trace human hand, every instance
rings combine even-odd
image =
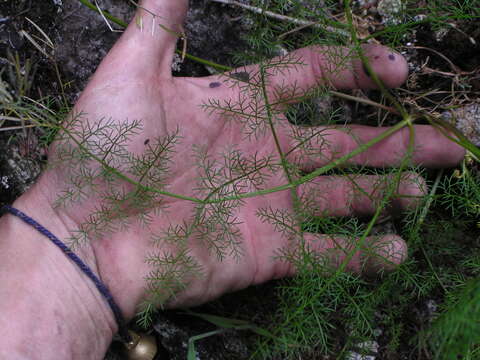
[[[310,48],[298,50],[289,59],[301,59],[305,65],[292,66],[286,71],[268,76],[264,99],[254,103],[255,92],[226,76],[212,76],[204,78],[172,78],[171,61],[187,8],[187,0],[145,0],[139,10],[137,16],[102,63],[75,106],[68,131],[109,118],[117,125],[141,120],[142,130],[128,139],[128,151],[139,155],[178,130],[180,137],[162,180],[166,185],[160,191],[192,198],[198,197],[199,159],[193,156],[193,145],[210,155],[210,161],[223,162],[222,154],[233,147],[246,159],[275,157],[273,169],[266,167],[269,177],[260,187],[266,190],[288,184],[289,180],[279,164],[278,148],[286,155],[286,160],[305,170],[317,168],[343,156],[387,130],[362,126],[343,128],[317,128],[323,141],[314,155],[299,145],[292,134],[299,132],[279,114],[288,99],[322,84],[343,89],[374,88],[375,84],[364,72],[361,62],[357,59],[343,67],[337,64],[339,58],[349,58],[349,50],[340,48]],[[291,263],[275,256],[281,249],[289,251],[295,242],[281,235],[277,228],[256,215],[259,210],[273,208],[293,213],[294,193],[287,189],[246,198],[233,211],[230,217],[239,236],[234,238],[242,254],[238,259],[226,246],[221,261],[216,257],[211,244],[194,229],[183,247],[167,243],[153,244],[150,235],[164,233],[175,227],[192,223],[199,203],[162,194],[156,198],[166,210],[155,211],[156,204],[147,202],[150,207],[132,207],[118,211],[129,215],[130,224],[126,230],[103,234],[92,240],[81,252],[93,264],[127,317],[131,317],[147,294],[145,279],[153,269],[145,259],[151,253],[175,254],[182,251],[203,271],[200,277],[184,271],[179,281],[186,285],[172,296],[166,292],[165,305],[170,307],[194,305],[210,300],[222,294],[275,278],[293,275],[295,270]],[[377,176],[361,176],[353,180],[339,177],[319,177],[296,188],[299,198],[314,194],[323,194],[313,199],[316,215],[350,216],[371,214],[387,185]],[[345,238],[305,233],[308,247],[337,263],[344,260],[349,251],[354,251],[347,267],[355,271],[384,268],[400,263],[406,257],[406,245],[398,236],[366,239],[377,254],[364,253],[351,248]],[[464,151],[429,126],[416,126],[413,163],[433,167],[451,166],[459,162]],[[274,114],[276,137],[267,124],[265,133],[247,138],[240,118],[227,120],[224,111],[204,111],[200,105],[209,103],[212,98],[220,104],[243,103],[246,111],[253,111],[253,105],[265,108],[265,101],[270,102]],[[398,165],[406,154],[409,136],[405,128],[350,159],[345,163],[381,167]],[[398,86],[406,79],[407,63],[400,55],[380,46],[366,46],[365,50],[374,70],[388,87]],[[81,228],[91,214],[108,205],[105,199],[90,196],[57,212],[73,230]],[[40,181],[42,190],[53,206],[59,190],[69,186],[71,167],[61,166],[46,173]],[[423,180],[410,172],[404,178],[398,190],[399,195],[421,196],[424,191]],[[132,175],[130,179],[119,185],[119,189],[128,193],[139,189],[134,183],[147,184],[141,176]],[[251,66],[238,70],[249,74],[250,82],[258,81],[260,67]],[[151,219],[148,228],[136,221],[138,215],[148,213]],[[399,207],[415,206],[416,200],[398,198]],[[51,160],[60,156],[58,143],[52,147]],[[143,30],[139,26],[138,17],[143,19]],[[173,31],[163,31],[159,23]],[[217,239],[220,246],[225,245],[224,239]],[[96,185],[104,190],[109,184]],[[283,91],[295,87],[295,93]],[[151,13],[158,15],[153,23]]]

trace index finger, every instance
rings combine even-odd
[[[269,94],[276,100],[287,100],[298,97],[319,86],[326,86],[337,89],[374,89],[379,86],[370,78],[364,66],[355,49],[335,46],[313,46],[296,50],[284,56],[275,58],[263,65],[264,70],[267,75],[264,79]],[[387,47],[379,45],[368,44],[362,46],[363,52],[373,70],[386,87],[398,87],[405,81],[408,75],[408,64],[403,56]],[[253,65],[231,71],[227,76],[243,82],[255,83],[260,71],[259,65]]]

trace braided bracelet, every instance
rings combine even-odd
[[[6,205],[1,209],[19,218],[45,236],[65,254],[70,260],[74,262],[85,275],[90,279],[107,302],[113,313],[118,326],[118,334],[120,338],[130,352],[135,351],[145,355],[145,340],[127,328],[125,320],[121,311],[107,287],[94,273],[89,266],[82,261],[70,248],[47,229],[32,218],[19,210],[9,205]],[[152,350],[150,348],[149,354],[146,358],[153,358]],[[152,339],[146,339],[150,343]],[[156,344],[154,351],[156,353]]]

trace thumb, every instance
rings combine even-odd
[[[125,31],[99,67],[107,74],[111,72],[118,73],[118,69],[123,69],[131,75],[142,75],[150,77],[153,73],[157,76],[171,76],[171,64],[177,40],[183,32],[183,25],[188,9],[188,0],[142,0],[139,4],[136,14]]]

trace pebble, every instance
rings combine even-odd
[[[357,344],[355,346],[360,352],[352,351],[348,352],[345,358],[347,360],[375,360],[376,356],[371,354],[378,354],[379,349],[379,345],[377,341],[368,340]],[[369,352],[369,355],[364,354]]]
[[[375,360],[376,358],[375,356],[369,355],[362,355],[356,352],[354,352],[352,351],[347,354],[345,358],[347,360]]]
[[[181,71],[182,67],[183,61],[179,54],[175,53],[173,57],[172,63],[171,66],[173,72],[177,72]]]
[[[403,18],[402,13],[404,9],[404,5],[401,0],[380,0],[378,4],[377,9],[378,13],[383,17],[383,23],[390,25],[396,25],[401,23]]]
[[[468,105],[442,113],[442,118],[452,124],[468,138],[475,145],[480,147],[480,103],[474,103],[469,105]]]
[[[0,179],[0,186],[1,186],[6,189],[9,189],[10,187],[9,182],[9,178],[6,176],[2,176]]]
[[[379,344],[375,341],[364,341],[364,342],[357,344],[356,347],[362,350],[375,353],[378,353],[379,348]]]

